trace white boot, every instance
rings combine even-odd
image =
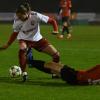
[[[59,39],[63,39],[64,37],[64,35],[59,35],[58,37]]]
[[[70,34],[71,33],[67,34],[67,39],[69,39],[73,36]]]
[[[22,75],[22,79],[23,77],[22,81],[24,82],[28,79],[28,75],[27,72],[23,72]]]

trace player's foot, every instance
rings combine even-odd
[[[67,34],[67,39],[69,39],[73,36],[70,34],[71,33]]]
[[[58,35],[58,36],[59,39],[63,39],[65,37],[62,35]]]
[[[28,78],[27,72],[23,72],[22,75],[22,82],[25,82]]]
[[[52,79],[59,79],[61,77],[57,75],[55,75],[57,74],[52,74]]]

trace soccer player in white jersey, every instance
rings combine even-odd
[[[1,49],[5,49],[9,47],[16,38],[16,36],[19,41],[19,60],[20,66],[22,70],[23,73],[23,81],[27,80],[24,77],[25,76],[26,78],[27,74],[26,69],[27,60],[26,56],[27,50],[27,48],[34,48],[39,51],[43,52],[50,55],[51,57],[52,55],[53,61],[58,63],[59,61],[59,53],[55,48],[55,47],[48,42],[41,34],[40,31],[40,27],[39,25],[40,21],[45,22],[43,23],[48,23],[52,25],[54,30],[53,33],[58,33],[58,28],[57,24],[55,20],[49,17],[44,15],[37,12],[30,11],[29,13],[26,8],[22,5],[20,5],[16,11],[17,18],[14,21],[13,28],[14,32],[11,35],[7,43],[1,47]]]

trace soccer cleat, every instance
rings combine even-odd
[[[54,31],[50,34],[56,35],[60,32],[57,31]]]
[[[70,33],[67,35],[67,39],[70,39],[72,37]]]
[[[27,72],[23,72],[22,75],[22,82],[25,82],[28,78]]]
[[[57,75],[55,75],[57,74],[52,74],[52,79],[59,79],[61,77]]]
[[[59,39],[63,39],[65,37],[63,35],[59,35],[58,37]]]

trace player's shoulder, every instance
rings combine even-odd
[[[38,14],[38,12],[32,11],[29,13],[34,16],[37,16]]]
[[[31,11],[31,14],[32,16],[41,17],[43,14],[40,13],[35,11]]]

